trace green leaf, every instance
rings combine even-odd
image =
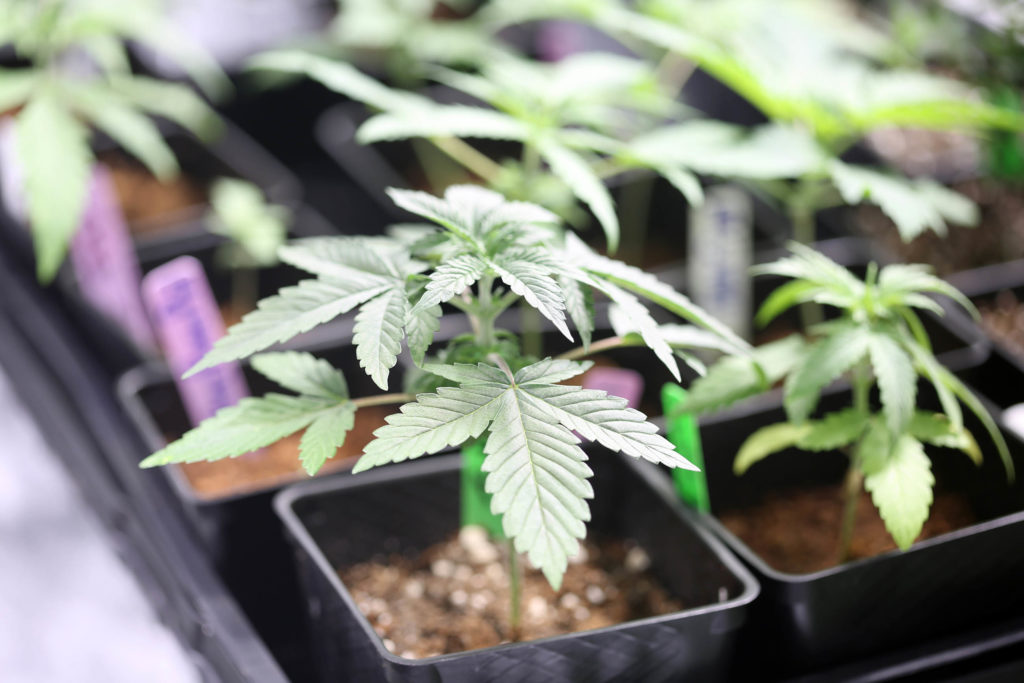
[[[91,86],[68,90],[73,96],[73,104],[89,120],[108,135],[130,154],[138,159],[159,179],[165,181],[178,173],[178,164],[173,153],[155,124],[111,92]]]
[[[745,440],[735,458],[733,465],[733,470],[737,475],[741,475],[747,471],[750,466],[772,454],[794,446],[814,429],[808,424],[777,423],[758,429]]]
[[[312,421],[305,431],[300,441],[300,460],[305,471],[311,476],[315,475],[328,459],[332,458],[344,443],[348,433],[355,424],[356,407],[350,403],[343,403],[324,413]]]
[[[306,427],[319,418],[335,419],[343,408],[353,409],[350,403],[339,404],[339,400],[308,396],[293,396],[271,393],[259,398],[245,397],[237,405],[223,408],[176,441],[142,461],[141,466],[146,468],[174,463],[210,461],[239,456],[269,445]],[[315,436],[311,441],[312,451],[308,459],[311,464],[323,455],[323,440]]]
[[[497,111],[461,105],[430,105],[375,115],[364,122],[356,132],[356,140],[362,144],[373,144],[379,142],[420,137],[425,138],[449,137],[466,138],[478,138],[519,141],[525,140],[529,134],[525,126],[514,118]]]
[[[397,356],[401,349],[408,304],[404,286],[398,286],[390,289],[362,304],[355,320],[353,341],[356,347],[356,355],[360,365],[382,390],[388,390],[388,375],[390,370],[397,362]]]
[[[751,357],[739,356],[726,356],[711,366],[705,376],[694,381],[684,402],[680,404],[680,411],[697,414],[709,412],[728,406],[742,399],[764,391],[787,374],[803,359],[805,343],[801,335],[795,334],[786,338],[756,347]],[[763,370],[758,372],[758,366]]]
[[[349,311],[360,304],[393,288],[392,283],[380,284],[374,282],[363,288],[354,287],[350,282],[326,280],[304,280],[296,286],[282,288],[277,295],[261,300],[257,309],[244,316],[241,322],[229,328],[227,334],[216,342],[211,350],[183,376],[188,377],[204,369],[228,361],[240,359],[284,341]]]
[[[681,193],[689,205],[694,207],[702,205],[704,201],[704,194],[702,186],[698,177],[694,174],[683,169],[664,166],[659,166],[655,170]]]
[[[0,111],[6,111],[14,108],[26,102],[29,98],[40,73],[33,69],[11,69],[5,68],[0,74]]]
[[[982,465],[983,455],[973,435],[965,428],[956,428],[945,414],[922,411],[916,411],[908,424],[908,433],[915,438],[925,443],[937,446],[961,450],[978,466]]]
[[[410,307],[407,313],[405,324],[405,333],[410,353],[415,364],[419,366],[423,365],[425,354],[440,326],[439,319],[442,313],[440,306],[434,305],[426,308]]]
[[[429,280],[426,285],[426,290],[412,310],[417,313],[423,310],[448,301],[462,293],[467,288],[474,284],[487,271],[487,265],[480,257],[470,254],[462,254],[440,264],[429,276]]]
[[[220,122],[217,114],[205,101],[186,85],[133,75],[119,77],[111,79],[109,86],[117,95],[139,108],[172,121],[203,138],[209,138],[219,130]]]
[[[867,354],[870,335],[864,328],[849,325],[813,344],[802,363],[787,377],[784,387],[784,403],[788,417],[793,422],[800,423],[807,419],[816,407],[822,390],[851,368]]]
[[[333,237],[314,237],[295,240],[279,249],[279,257],[283,262],[317,275],[341,281],[352,281],[358,284],[385,284],[392,279],[417,271],[419,267],[404,255],[405,251],[401,244],[389,238],[331,236]]]
[[[566,183],[576,197],[591,209],[603,229],[608,245],[608,250],[613,253],[617,250],[620,236],[620,228],[611,195],[601,180],[582,156],[566,147],[546,138],[538,144],[537,149],[550,166],[553,173]]]
[[[777,287],[765,300],[756,314],[755,321],[759,327],[764,327],[783,312],[796,305],[813,300],[820,290],[820,285],[804,280],[793,280]]]
[[[557,278],[565,301],[566,311],[580,335],[582,345],[585,350],[589,349],[594,329],[594,309],[592,288],[562,274]]]
[[[853,408],[827,414],[821,420],[811,421],[807,423],[812,428],[795,444],[801,449],[811,451],[830,451],[854,443],[861,436],[868,425],[868,416]]]
[[[877,205],[894,221],[904,242],[909,242],[929,228],[940,235],[945,235],[947,231],[946,220],[971,226],[978,221],[977,209],[970,200],[929,180],[920,179],[912,181],[887,175],[864,168],[834,161],[829,164],[829,172],[845,201],[852,205],[867,201]]]
[[[601,290],[614,302],[609,309],[609,317],[613,329],[618,336],[623,337],[636,332],[666,367],[678,383],[681,379],[679,369],[672,349],[658,324],[644,305],[631,294],[610,283],[601,283]]]
[[[946,281],[931,274],[929,266],[917,264],[890,264],[881,269],[878,280],[878,295],[880,302],[887,306],[906,305],[914,305],[906,300],[909,295],[922,292],[929,292],[943,295],[948,297],[961,305],[977,319],[977,310],[971,301],[955,287]]]
[[[252,367],[262,375],[282,386],[300,394],[328,399],[347,399],[349,396],[347,383],[342,373],[325,360],[316,357],[309,353],[293,351],[265,353],[253,357],[251,361]]]
[[[482,218],[505,202],[504,197],[496,192],[475,186],[452,186],[447,189],[443,198],[422,192],[387,188],[387,194],[399,207],[435,222],[441,225],[479,252],[484,252],[484,246],[480,239],[477,224]]]
[[[44,283],[51,282],[64,258],[71,239],[78,227],[86,204],[90,173],[93,157],[88,140],[88,131],[51,93],[37,93],[16,118],[16,139],[18,158],[23,169],[28,211],[35,244],[38,279]]]
[[[249,61],[249,68],[271,70],[305,74],[332,90],[381,110],[400,110],[412,107],[422,108],[431,102],[422,97],[387,87],[346,63],[334,61],[299,50],[277,50],[260,54]]]
[[[491,267],[500,277],[502,281],[516,294],[523,297],[529,305],[537,310],[554,325],[569,340],[573,339],[565,320],[565,303],[561,288],[551,275],[549,269],[532,262],[503,255],[489,262]]]
[[[547,358],[522,368],[515,373],[512,379],[514,383],[522,385],[531,384],[555,384],[583,374],[593,366],[592,361],[573,361],[565,359],[555,359]]]
[[[912,416],[916,400],[917,376],[910,358],[898,342],[888,335],[875,331],[870,337],[868,345],[869,354],[880,392],[881,403],[888,427],[893,435],[901,434]]]
[[[887,459],[877,468],[865,472],[864,484],[890,533],[900,549],[907,550],[919,535],[928,516],[933,497],[934,476],[931,471],[931,464],[920,442],[907,434],[897,438]]]
[[[486,458],[482,469],[488,474],[484,489],[492,495],[492,512],[502,515],[502,525],[506,536],[513,540],[516,552],[526,553],[532,564],[540,569],[554,588],[559,587],[570,557],[578,551],[578,540],[585,535],[585,523],[591,516],[585,499],[593,497],[593,489],[587,480],[592,474],[577,438],[540,407],[526,399],[524,391],[510,390],[502,395],[502,404],[496,413],[485,447]]]

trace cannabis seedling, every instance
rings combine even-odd
[[[178,173],[175,156],[148,115],[161,116],[197,133],[207,133],[216,116],[189,87],[132,74],[123,41],[131,38],[173,55],[204,77],[202,82],[213,88],[221,83],[215,72],[177,41],[169,39],[160,17],[149,3],[123,3],[16,0],[0,0],[0,46],[10,45],[30,66],[0,69],[0,113],[13,110],[18,160],[23,175],[29,220],[36,244],[38,278],[44,282],[51,281],[61,263],[84,210],[94,156],[89,144],[90,126],[107,134],[162,180]]]
[[[257,270],[278,264],[277,252],[287,239],[287,231],[291,213],[287,207],[268,204],[259,188],[249,182],[232,178],[219,178],[211,187],[210,199],[211,209],[206,222],[209,231],[225,237],[228,241],[217,249],[216,260],[232,273],[232,309],[240,314],[253,310],[258,297]]]
[[[454,186],[441,198],[420,192],[388,190],[397,205],[430,221],[431,225],[404,229],[394,237],[339,237],[298,240],[278,250],[282,261],[317,275],[266,300],[230,330],[187,375],[226,361],[244,358],[358,307],[353,338],[358,363],[383,391],[404,344],[423,373],[416,382],[427,389],[417,395],[395,394],[350,398],[344,376],[324,361],[300,352],[261,353],[252,359],[253,368],[299,395],[267,394],[224,409],[142,463],[144,467],[238,456],[305,428],[299,451],[304,468],[313,475],[344,441],[360,406],[404,403],[375,434],[353,471],[416,458],[487,436],[483,466],[493,514],[501,515],[504,534],[556,587],[586,530],[591,473],[580,437],[632,456],[673,467],[693,468],[645,418],[620,398],[562,383],[591,366],[575,360],[591,351],[625,345],[648,345],[677,378],[676,349],[687,345],[743,352],[745,344],[681,295],[644,272],[599,255],[562,230],[555,215],[533,204],[507,201],[497,193],[475,186]],[[516,304],[534,307],[563,335],[572,340],[571,322],[584,345],[557,358],[534,359],[521,353],[516,335],[496,328],[498,314]],[[473,334],[450,340],[436,356],[428,356],[444,303],[467,315]],[[598,293],[610,299],[616,336],[591,343],[594,331],[593,296]],[[698,325],[658,325],[641,299],[646,299]]]
[[[1003,460],[1010,478],[1014,467],[1004,438],[980,400],[954,375],[936,360],[916,309],[944,312],[929,293],[947,296],[974,313],[973,305],[958,291],[920,265],[890,265],[879,269],[871,263],[864,282],[813,249],[792,243],[793,255],[756,268],[756,272],[793,279],[775,290],[758,312],[757,321],[763,325],[797,303],[811,301],[839,309],[839,317],[814,327],[808,343],[795,336],[753,352],[764,373],[752,372],[750,358],[725,358],[709,368],[707,375],[696,381],[681,411],[700,412],[721,407],[783,379],[784,404],[788,421],[759,429],[743,443],[733,464],[737,475],[771,454],[792,447],[810,451],[844,450],[850,461],[843,488],[844,508],[840,538],[839,562],[847,561],[860,488],[868,490],[890,534],[901,549],[907,549],[920,533],[932,502],[934,480],[925,444],[959,449],[980,465],[982,454],[972,434],[964,426],[960,401],[981,420]],[[852,384],[852,405],[811,420],[823,390],[845,374]],[[942,412],[923,411],[916,406],[918,376],[934,386]],[[872,387],[879,389],[880,408],[871,404]]]

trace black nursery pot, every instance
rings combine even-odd
[[[986,455],[980,468],[958,451],[928,447],[938,490],[961,493],[979,521],[968,527],[919,542],[904,552],[894,551],[809,574],[792,574],[772,568],[714,516],[704,518],[708,525],[749,566],[762,586],[762,597],[753,607],[750,627],[746,634],[749,651],[759,654],[745,663],[748,676],[787,676],[830,665],[855,662],[862,658],[986,625],[1020,614],[1024,606],[1024,588],[1019,581],[1024,568],[1024,486],[1019,478],[1012,484],[979,422],[965,411],[965,424],[976,435]],[[767,406],[764,401],[747,404],[702,421],[701,431],[705,452],[717,455],[705,459],[713,515],[753,505],[767,494],[841,482],[848,458],[839,452],[809,453],[791,449],[771,456],[739,477],[732,472],[732,459],[746,437],[760,428],[786,419],[779,401]],[[849,405],[850,393],[846,391],[823,397],[823,411]],[[1024,445],[1004,430],[1018,471],[1024,466]],[[937,409],[937,401],[931,396],[922,405]]]
[[[691,515],[672,504],[673,493],[650,468],[594,448],[595,490],[589,534],[634,538],[651,556],[653,570],[670,591],[693,607],[677,613],[625,623],[608,628],[416,660],[404,659],[387,651],[337,575],[337,568],[396,552],[415,554],[455,532],[459,525],[459,455],[443,456],[355,475],[294,486],[281,492],[274,504],[295,545],[312,623],[313,647],[324,681],[396,682],[401,681],[565,681],[680,680],[723,681],[728,675],[738,631],[759,588],[751,576],[716,540],[692,522]]]

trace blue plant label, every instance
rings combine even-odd
[[[235,404],[249,394],[241,367],[237,362],[223,363],[182,380],[182,375],[199,361],[225,332],[224,322],[204,271],[198,260],[190,256],[182,256],[153,270],[143,278],[143,298],[168,365],[177,385],[183,403],[193,426],[213,415],[221,408]]]
[[[688,240],[688,266],[690,295],[695,302],[745,338],[749,338],[752,315],[752,295],[749,271],[753,257],[752,235],[753,225],[753,209],[750,196],[739,188],[727,185],[719,185],[709,189],[702,205],[691,210]]]
[[[79,227],[70,245],[70,261],[82,296],[94,307],[121,327],[137,346],[146,350],[155,350],[156,342],[141,297],[141,271],[130,233],[121,210],[111,175],[105,167],[98,165],[93,168],[86,205]]]

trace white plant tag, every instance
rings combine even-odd
[[[752,313],[752,289],[749,271],[753,258],[752,234],[753,226],[753,210],[751,197],[738,188],[726,185],[711,187],[702,206],[691,208],[688,236],[688,285],[692,299],[744,338],[750,338]]]

